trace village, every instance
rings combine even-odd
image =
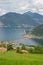
[[[0,52],[6,52],[12,50],[12,51],[16,51],[18,53],[39,53],[43,54],[43,46],[38,46],[26,45],[22,44],[24,43],[19,43],[19,44],[14,41],[4,41],[0,42]]]

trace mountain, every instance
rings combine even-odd
[[[15,12],[10,12],[2,16],[0,16],[0,21],[3,25],[1,26],[5,25],[3,26],[9,26],[7,27],[11,26],[11,27],[19,25],[23,25],[23,23],[25,27],[25,25],[30,26],[37,26],[43,23],[43,16],[39,14],[30,12],[27,12],[23,14],[13,13]]]
[[[29,11],[29,12],[24,13],[24,14],[29,15],[34,18],[37,18],[40,19],[38,18],[42,19],[43,17],[43,15],[41,15],[37,13],[33,13]]]
[[[39,36],[43,36],[43,24],[41,25],[40,25],[35,28],[31,31],[31,34]]]
[[[25,14],[31,17],[33,17],[31,18],[37,22],[37,23],[42,24],[43,22],[43,15],[41,15],[37,13],[33,13],[29,11],[30,12],[23,13]]]

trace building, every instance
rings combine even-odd
[[[0,52],[6,52],[7,50],[7,48],[1,47],[0,48]]]

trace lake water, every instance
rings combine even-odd
[[[30,39],[26,39],[22,38],[25,33],[24,32],[25,29],[23,28],[0,28],[0,41],[14,41],[18,43],[22,43],[28,45],[38,45],[39,43],[34,40]]]

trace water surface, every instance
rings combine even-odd
[[[22,39],[23,36],[25,34],[24,31],[25,29],[24,28],[8,28],[8,27],[7,28],[0,28],[0,41],[16,41],[17,43],[22,43],[27,45],[36,45],[39,44],[37,41],[31,39],[25,39],[24,38]],[[40,44],[41,44],[41,43]]]

